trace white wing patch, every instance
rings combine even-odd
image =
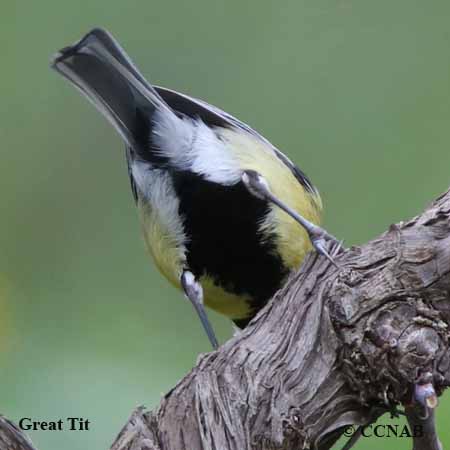
[[[238,163],[226,142],[220,139],[213,129],[206,125],[201,119],[181,118],[158,109],[155,113],[152,138],[162,155],[169,158],[172,164],[180,170],[189,170],[203,176],[210,181],[226,185],[231,185],[240,181],[242,173]]]

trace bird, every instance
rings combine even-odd
[[[101,28],[94,28],[74,44],[63,48],[52,57],[51,66],[81,92],[111,124],[123,139],[131,188],[139,214],[145,244],[157,268],[168,281],[182,291],[192,304],[214,349],[218,349],[218,342],[206,312],[206,306],[230,318],[239,329],[245,328],[283,285],[289,273],[298,269],[306,255],[312,248],[336,264],[329,250],[338,240],[320,226],[323,207],[319,192],[306,175],[284,154],[250,126],[207,102],[170,89],[154,85],[147,81],[120,45],[109,32]]]

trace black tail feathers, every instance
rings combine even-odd
[[[109,33],[101,29],[94,29],[73,45],[63,48],[54,56],[51,66],[80,90],[112,124],[124,139],[128,145],[139,151],[148,141],[150,136],[151,118],[156,108],[163,108],[172,114],[168,106],[156,91],[139,72],[125,52]]]

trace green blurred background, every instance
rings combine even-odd
[[[105,26],[117,37],[150,81],[208,100],[251,124],[291,157],[309,175],[322,192],[326,210],[326,227],[349,245],[369,240],[394,222],[411,217],[450,185],[450,5],[449,1],[397,0],[329,0],[239,1],[103,0],[55,1],[3,0],[0,21],[1,62],[0,105],[1,170],[0,211],[0,412],[15,420],[25,416],[41,421],[76,416],[88,418],[92,423],[90,432],[32,432],[31,437],[40,450],[106,449],[136,404],[152,407],[195,363],[197,355],[210,347],[190,305],[159,275],[145,254],[125,167],[123,144],[108,123],[70,86],[47,67],[51,53],[74,41],[94,26]],[[363,439],[357,448],[410,448],[409,439]],[[443,398],[438,414],[442,442],[450,446],[450,430],[444,426],[450,403]],[[211,312],[212,320],[222,342],[231,335],[230,322]]]

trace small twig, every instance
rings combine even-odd
[[[349,450],[352,448],[353,448],[356,443],[360,438],[362,435],[362,431],[363,433],[364,426],[359,426],[355,432],[351,437],[346,443],[342,449],[343,450]]]
[[[429,410],[437,408],[438,402],[438,397],[432,382],[433,376],[431,372],[427,372],[422,375],[418,381],[415,386],[414,393],[414,401],[418,403],[423,407],[425,411],[425,416],[422,418],[426,419],[428,415]]]
[[[435,424],[435,411],[433,408],[429,408],[425,419],[421,415],[419,404],[414,406],[409,406],[405,408],[406,415],[413,437],[413,450],[444,450],[438,437]]]

